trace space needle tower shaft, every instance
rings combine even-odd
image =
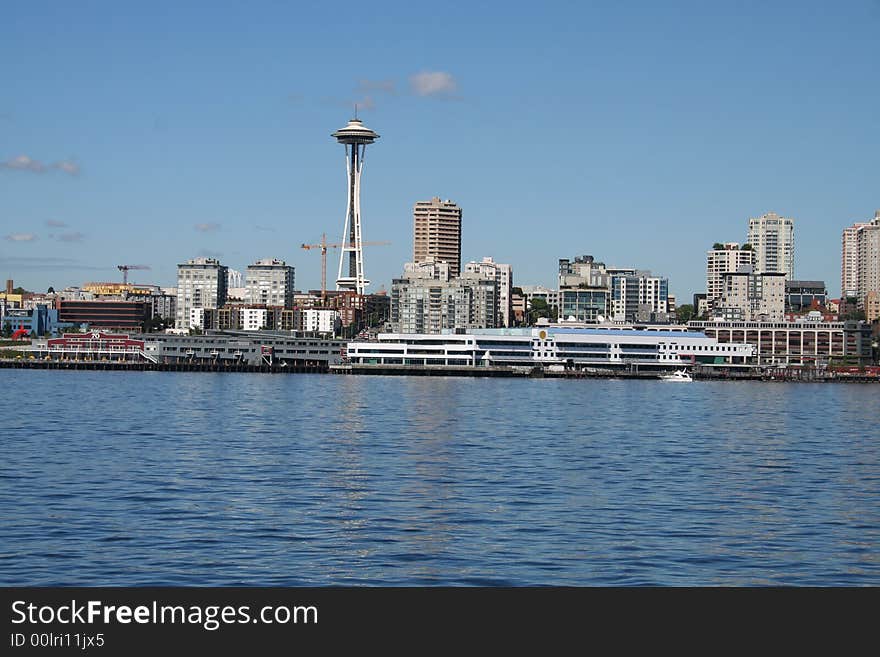
[[[337,141],[345,146],[348,189],[346,214],[338,274],[336,290],[352,290],[362,295],[370,281],[365,280],[360,199],[361,178],[366,146],[373,143],[380,135],[364,126],[362,121],[356,118],[350,120],[346,126],[331,134]]]

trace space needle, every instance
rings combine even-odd
[[[366,146],[373,143],[380,135],[364,126],[361,120],[354,118],[343,128],[332,133],[332,137],[345,146],[348,181],[347,208],[338,275],[336,285],[337,291],[350,290],[363,295],[369,282],[364,278],[364,267],[360,200],[361,176]]]

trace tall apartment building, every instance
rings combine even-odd
[[[841,297],[857,297],[859,292],[858,277],[858,231],[870,223],[857,223],[843,230],[842,235],[841,276]]]
[[[728,321],[784,321],[786,285],[785,284],[786,274],[782,272],[768,272],[758,273],[746,268],[736,272],[728,272],[723,275],[724,291],[715,309],[716,316]]]
[[[880,292],[880,211],[878,209],[873,220],[867,225],[860,227],[857,232],[857,289],[858,305],[860,309],[866,312],[866,320],[871,321],[878,318],[877,304],[876,300]]]
[[[638,271],[632,275],[627,274],[612,276],[611,293],[611,315],[613,320],[621,322],[649,321],[653,318],[658,321],[664,321],[669,311],[668,304],[668,279],[651,275],[648,271]]]
[[[425,262],[430,257],[449,263],[451,277],[457,277],[461,270],[461,237],[462,209],[450,200],[443,201],[437,196],[428,201],[415,202],[413,213],[414,230],[413,251],[413,263]]]
[[[395,333],[440,333],[445,330],[485,328],[498,328],[498,281],[481,277],[480,273],[468,272],[457,278],[450,277],[450,264],[431,259],[423,263],[407,263],[402,277],[392,281],[390,322]]]
[[[510,264],[495,263],[492,257],[485,257],[479,262],[473,261],[465,264],[465,273],[473,273],[483,278],[498,281],[499,326],[506,327],[511,326],[511,314],[512,310],[511,295],[513,284],[512,268]]]
[[[781,217],[775,213],[771,212],[758,217],[749,219],[748,242],[754,250],[755,254],[754,267],[755,273],[772,272],[784,272],[790,279],[794,278],[794,219]]]
[[[196,308],[211,309],[219,308],[225,303],[227,295],[228,273],[228,268],[215,259],[200,257],[178,265],[176,316],[175,325],[177,329],[191,329],[191,311]]]
[[[755,254],[754,249],[744,249],[736,242],[719,243],[707,252],[706,285],[706,293],[707,303],[711,306],[712,302],[720,299],[724,291],[724,284],[723,273],[738,271],[743,267],[753,267]]]
[[[246,297],[247,303],[292,308],[293,302],[295,274],[294,267],[286,265],[285,261],[276,259],[261,259],[247,267],[245,277]]]

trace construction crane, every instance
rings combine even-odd
[[[306,250],[320,248],[322,259],[322,277],[321,281],[322,301],[326,300],[326,257],[328,248],[340,248],[349,246],[349,244],[337,243],[326,243],[326,235],[324,232],[320,243],[316,244],[302,244],[301,248]],[[392,242],[384,241],[373,241],[371,242],[361,242],[361,246],[369,246],[388,245]]]
[[[127,286],[128,280],[128,270],[149,270],[152,268],[147,265],[117,265],[118,270],[123,271],[123,284]]]

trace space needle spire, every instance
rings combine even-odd
[[[352,290],[363,295],[369,282],[365,279],[364,270],[362,230],[360,204],[360,184],[366,145],[371,144],[380,136],[366,127],[360,119],[354,118],[343,128],[332,133],[332,137],[345,146],[348,181],[347,205],[343,241],[344,246],[341,250],[338,277],[336,283],[337,290]]]

